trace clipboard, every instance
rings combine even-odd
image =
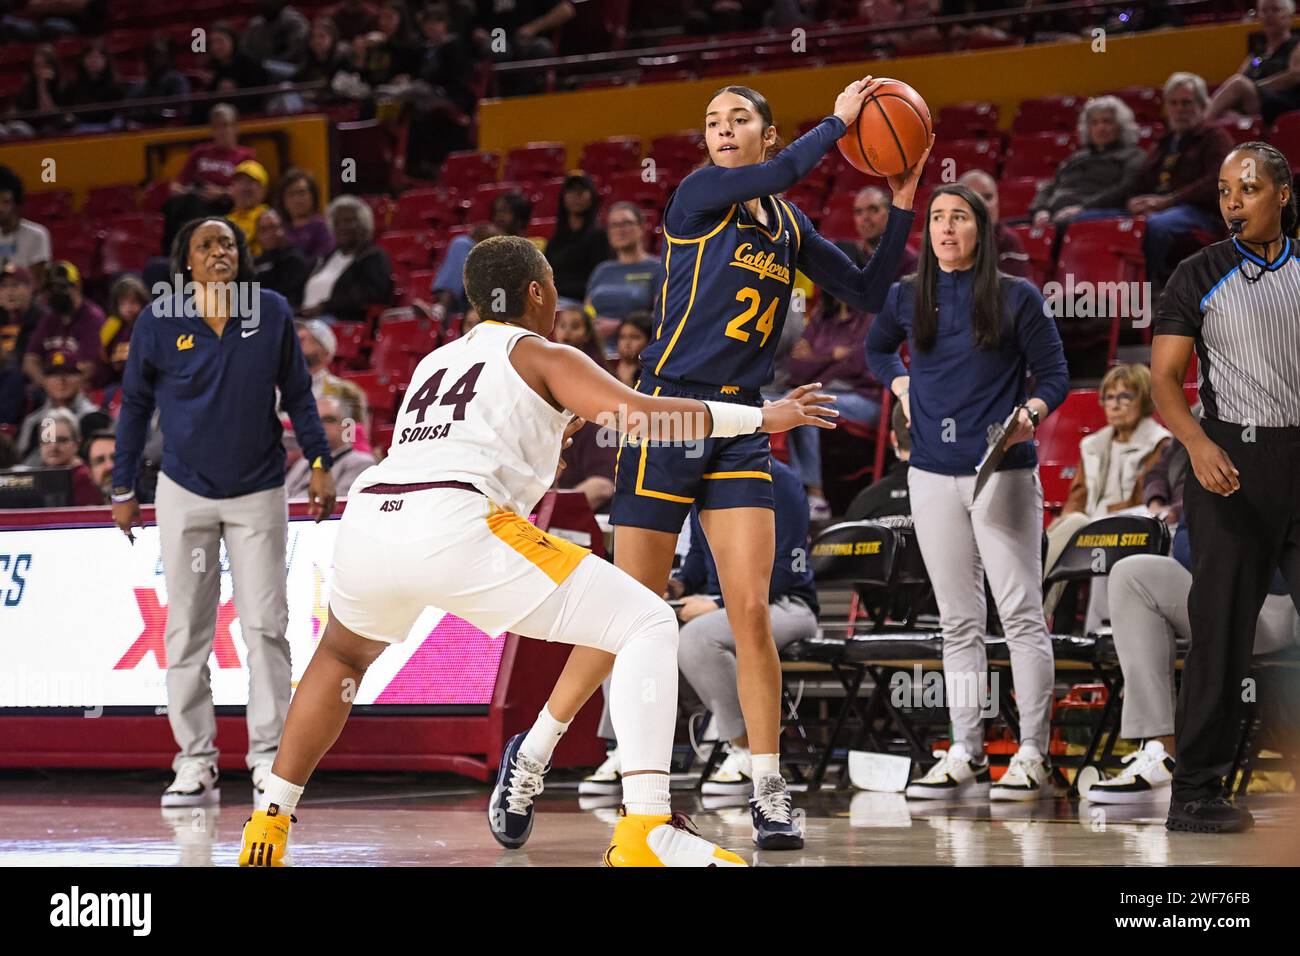
[[[1006,453],[1003,444],[1020,410],[1026,406],[1017,405],[1004,422],[999,425],[992,425],[989,429],[989,444],[977,468],[976,481],[972,498],[972,502],[978,498],[982,489],[997,470]]]

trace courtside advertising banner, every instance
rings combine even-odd
[[[165,706],[167,593],[156,526],[136,529],[134,546],[116,527],[0,530],[0,708]],[[431,607],[426,610],[403,643],[391,647],[371,666],[353,701],[361,705],[489,705],[505,640],[492,638],[460,619]],[[290,521],[287,543],[288,630],[294,686],[308,665],[326,623],[336,522]],[[220,557],[220,591],[209,667],[215,705],[245,705],[248,692],[248,657],[224,545]]]

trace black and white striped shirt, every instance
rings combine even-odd
[[[1264,427],[1300,426],[1300,248],[1288,237],[1273,262],[1267,262],[1232,238],[1205,247],[1179,264],[1160,300],[1154,333],[1194,337],[1199,361],[1199,396],[1208,418],[1226,422]]]

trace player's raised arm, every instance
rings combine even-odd
[[[834,428],[833,396],[817,393],[820,382],[794,388],[785,398],[759,408],[737,404],[652,396],[635,391],[600,369],[591,358],[574,348],[532,337],[521,340],[511,353],[511,361],[523,377],[547,399],[598,425],[612,427],[622,433],[652,441],[677,442],[713,437],[726,437],[760,431],[781,432],[803,425]]]

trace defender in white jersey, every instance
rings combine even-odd
[[[678,679],[676,618],[663,600],[614,566],[532,525],[527,517],[554,480],[563,441],[586,419],[599,419],[646,440],[679,442],[814,425],[833,428],[831,399],[808,384],[764,408],[644,395],[624,386],[576,349],[546,342],[555,317],[556,294],[550,266],[530,242],[516,237],[496,237],[474,246],[465,265],[466,292],[480,314],[497,316],[422,359],[408,387],[388,457],[359,476],[352,488],[336,541],[328,627],[296,691],[262,805],[245,826],[241,865],[273,866],[283,864],[292,814],[308,778],[344,726],[351,701],[339,688],[356,685],[386,645],[404,640],[423,609],[431,605],[461,617],[492,635],[508,630],[526,636],[593,647],[615,655],[609,706],[624,757],[624,810],[604,859],[607,865],[695,866],[744,865],[744,860],[702,838],[669,807],[668,783]],[[489,811],[493,834],[506,847],[523,845],[532,824],[532,797],[540,792],[553,748],[583,700],[576,700],[572,713],[540,715],[534,729],[510,740]]]

